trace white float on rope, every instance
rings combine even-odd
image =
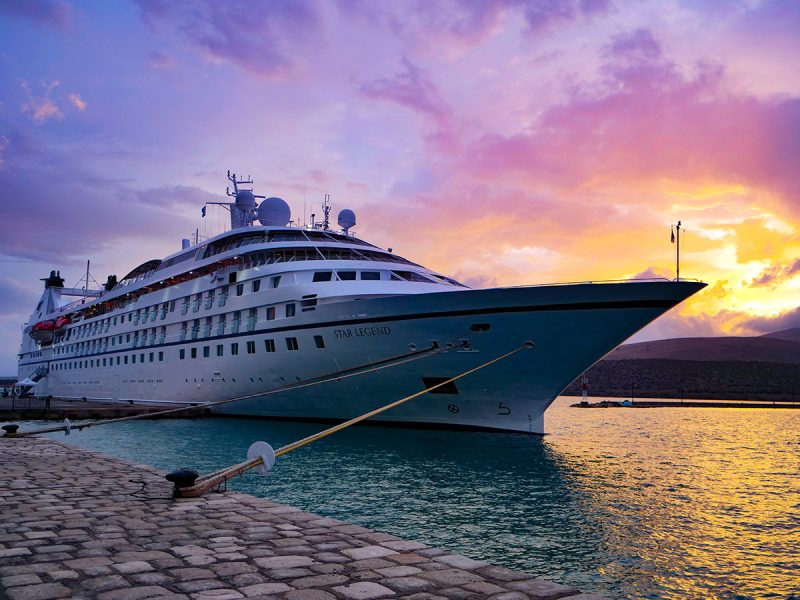
[[[262,457],[262,464],[254,468],[259,474],[268,475],[275,463],[275,453],[273,448],[267,443],[263,441],[256,441],[248,448],[247,459],[250,460],[258,457]]]

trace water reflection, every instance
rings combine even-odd
[[[231,484],[236,489],[442,547],[594,591],[626,598],[785,597],[798,590],[796,572],[800,572],[797,469],[800,462],[800,411],[708,409],[569,409],[567,400],[559,400],[547,413],[547,437],[369,427],[352,428],[282,458],[268,480],[251,474]],[[319,424],[222,419],[122,423],[111,428],[84,430],[67,440],[170,470],[186,464],[206,472],[241,460],[250,442],[262,438],[277,447],[319,430]]]

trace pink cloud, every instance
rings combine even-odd
[[[34,92],[28,82],[24,81],[20,84],[27,95],[27,99],[21,107],[22,112],[28,114],[37,123],[43,123],[51,119],[63,119],[64,114],[51,97],[54,89],[59,85],[59,81],[46,82],[42,81],[39,86],[42,90],[40,93]]]
[[[82,112],[87,108],[87,102],[81,98],[80,94],[72,93],[68,95],[70,103],[78,110]]]
[[[569,101],[544,112],[531,131],[508,135],[487,133],[469,147],[460,170],[479,174],[485,178],[509,177],[536,185],[548,185],[564,190],[589,185],[669,179],[698,182],[711,181],[745,184],[778,192],[785,200],[800,206],[800,187],[795,172],[800,159],[800,99],[793,98],[769,102],[730,94],[723,85],[723,71],[714,65],[700,64],[692,76],[683,75],[675,64],[666,59],[651,32],[639,30],[614,39],[605,51],[604,78],[599,86],[585,86],[575,91]]]

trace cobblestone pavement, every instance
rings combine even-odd
[[[179,599],[373,600],[378,598],[508,600],[543,599],[598,600],[600,596],[581,594],[578,590],[421,544],[239,493],[210,494],[200,499],[169,499],[171,488],[161,471],[46,439],[25,438],[0,440],[0,597],[15,600],[45,600],[59,598],[96,598],[100,600]],[[130,495],[141,487],[130,479],[148,483],[144,493],[155,500]]]

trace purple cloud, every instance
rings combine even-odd
[[[156,0],[136,0],[141,10],[143,20],[155,28],[174,27],[193,45],[213,60],[231,62],[252,73],[269,78],[281,79],[293,74],[300,68],[298,47],[304,44],[308,46],[320,28],[320,18],[314,5],[309,0],[274,0],[262,3],[254,3],[243,0],[220,2],[214,0],[198,1],[188,6]]]
[[[774,265],[766,269],[750,282],[750,286],[754,287],[767,286],[773,287],[785,281],[794,277],[800,270],[800,258],[790,264],[784,265]]]
[[[3,315],[14,314],[29,313],[40,293],[39,289],[31,285],[23,285],[13,279],[5,278],[0,278],[0,311]]]
[[[664,270],[658,267],[648,267],[648,268],[640,272],[633,276],[633,279],[671,279],[672,275]]]
[[[741,325],[744,329],[756,332],[758,334],[770,333],[787,329],[796,328],[800,327],[800,307],[773,317],[769,316],[758,316],[748,318],[742,321]]]
[[[610,0],[444,0],[437,1],[421,0],[400,3],[384,2],[371,2],[367,0],[339,0],[338,5],[341,12],[351,18],[360,18],[383,27],[408,41],[411,48],[425,47],[438,53],[450,46],[458,46],[462,49],[478,45],[500,30],[503,18],[510,13],[520,13],[526,24],[528,35],[536,35],[550,31],[558,26],[593,17],[610,11],[613,5]]]
[[[449,119],[449,108],[440,96],[438,88],[425,74],[422,70],[406,58],[402,58],[402,62],[404,69],[392,77],[379,79],[364,83],[360,86],[359,90],[365,97],[392,102],[428,117],[441,126],[446,125]]]
[[[150,190],[136,190],[128,182],[100,177],[88,166],[101,160],[102,149],[94,149],[84,142],[77,151],[69,145],[59,147],[48,144],[45,139],[26,134],[10,133],[5,157],[6,165],[0,172],[0,186],[7,200],[0,205],[0,219],[5,225],[5,233],[0,238],[0,255],[18,260],[42,261],[50,264],[65,265],[88,256],[101,254],[135,232],[137,237],[162,243],[166,240],[179,239],[181,233],[192,228],[189,216],[199,215],[199,206],[213,195],[195,188],[172,187]],[[20,178],[20,173],[35,173],[35,177]]]
[[[610,0],[537,0],[532,2],[520,2],[528,29],[529,33],[533,35],[540,34],[559,26],[583,19],[590,18],[607,13],[614,6]]]
[[[386,29],[416,44],[429,42],[443,44],[448,40],[458,40],[461,44],[471,45],[480,43],[490,35],[509,6],[520,0],[500,0],[493,2],[478,0],[445,0],[434,2],[427,0],[414,0],[402,3],[382,2],[375,2],[368,0],[340,0],[337,4],[341,13],[350,19],[362,19]]]
[[[3,0],[0,4],[0,14],[27,20],[36,23],[61,29],[69,27],[71,20],[71,6],[59,0]]]
[[[165,70],[173,70],[176,66],[176,62],[171,56],[159,51],[150,51],[147,56],[147,63],[150,68]]]

